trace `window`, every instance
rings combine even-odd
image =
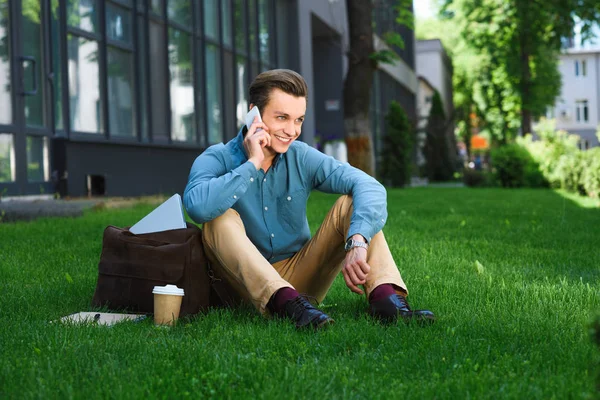
[[[178,141],[195,142],[196,132],[196,127],[194,111],[194,94],[192,60],[192,42],[191,35],[184,31],[172,28],[169,28],[169,58],[170,80],[171,118],[171,136],[174,141]]]
[[[575,60],[575,76],[587,76],[587,62],[584,58],[584,60]]]
[[[150,80],[151,108],[152,135],[153,139],[159,138],[168,139],[169,129],[167,115],[167,111],[169,106],[166,100],[165,92],[167,91],[168,73],[166,62],[166,44],[163,25],[150,19],[149,28],[149,49],[150,71]]]
[[[586,100],[579,100],[581,101],[576,101],[576,121],[579,122],[589,122],[588,101]]]
[[[83,132],[96,133],[103,133],[102,114],[101,110],[98,56],[98,42],[84,37],[80,37],[72,34],[67,35],[69,82],[70,114],[70,125],[72,130]]]
[[[107,60],[108,116],[109,135],[114,136],[135,138],[137,135],[135,122],[136,118],[135,107],[133,39],[132,18],[131,9],[121,7],[108,3],[106,9]]]
[[[16,180],[15,165],[15,152],[13,139],[13,135],[9,134],[0,134],[0,183],[12,182]]]
[[[30,182],[43,182],[49,180],[49,164],[48,141],[48,137],[27,136],[26,143],[27,165],[27,180]]]
[[[206,45],[206,114],[208,129],[208,138],[209,144],[219,143],[223,140],[221,118],[221,94],[220,61],[218,47],[211,45]]]
[[[7,2],[0,2],[0,76],[3,82],[11,82],[10,69],[10,43],[12,39],[10,36],[11,32],[11,28],[9,24],[9,8]],[[3,104],[0,108],[0,124],[8,124],[12,123],[12,111],[11,88],[7,83],[0,85],[0,104]],[[3,143],[2,141],[4,136],[0,134],[0,166],[2,166],[2,150]],[[0,182],[3,182],[3,169],[0,168]]]

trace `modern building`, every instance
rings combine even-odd
[[[428,81],[439,93],[442,99],[445,113],[447,118],[451,118],[454,112],[453,101],[453,85],[452,81],[453,73],[453,69],[452,62],[442,44],[440,39],[432,39],[428,40],[418,40],[416,43],[416,69],[417,73]]]
[[[416,43],[416,70],[421,80],[419,99],[420,109],[418,110],[420,117],[420,128],[426,128],[426,121],[422,122],[429,116],[429,112],[431,108],[432,89],[440,94],[443,105],[445,116],[449,124],[446,130],[447,147],[450,153],[448,157],[454,165],[458,154],[456,139],[454,129],[453,76],[453,68],[452,61],[443,46],[441,40],[437,39],[431,39],[429,40],[418,40]]]
[[[345,2],[340,0],[76,0],[0,0],[0,196],[32,195],[57,192],[64,196],[106,195],[119,196],[183,192],[192,161],[209,145],[229,140],[236,135],[248,108],[247,87],[258,72],[277,67],[294,69],[306,78],[310,92],[302,139],[313,146],[327,138],[343,137],[343,80],[347,68],[348,30]],[[393,26],[393,0],[385,0],[375,11],[374,20],[378,37],[391,28],[401,32],[406,44],[397,63],[382,66],[376,74],[372,99],[372,111],[375,142],[378,147],[385,132],[384,116],[391,100],[398,100],[411,116],[415,116],[417,81],[414,71],[414,37],[411,31]]]
[[[556,122],[556,128],[580,136],[579,147],[584,150],[599,145],[599,141],[596,134],[600,121],[600,47],[594,48],[568,48],[560,55],[559,66],[562,82],[561,92],[554,105],[547,114],[547,118],[554,118]]]
[[[426,163],[426,161],[423,150],[425,145],[427,124],[432,105],[432,100],[436,90],[428,80],[422,76],[418,76],[419,86],[417,97],[417,108],[418,118],[416,139],[416,149],[415,162],[418,167],[423,167]]]

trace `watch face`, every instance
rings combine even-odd
[[[353,243],[353,240],[352,239],[348,239],[345,244],[345,251],[350,250],[351,247]]]

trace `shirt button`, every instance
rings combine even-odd
[[[271,236],[273,238],[276,236],[272,233]]]
[[[254,180],[253,176],[252,178],[251,176],[250,181],[253,182]]]
[[[289,201],[291,201],[291,196],[288,196],[287,199]]]
[[[385,220],[383,219],[380,220],[383,222],[385,222]]]
[[[265,179],[264,177],[263,182],[266,182],[266,178]]]
[[[235,199],[237,199],[237,196],[235,195],[232,197]]]
[[[268,211],[268,207],[264,207],[264,210],[267,211]]]

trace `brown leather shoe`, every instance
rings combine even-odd
[[[311,327],[316,330],[324,327],[335,322],[334,320],[320,310],[316,308],[305,298],[301,296],[300,296],[288,301],[285,305],[283,312],[278,313],[279,316],[291,318],[295,323],[297,329],[301,329]]]
[[[400,317],[406,322],[414,320],[420,323],[427,324],[433,323],[436,320],[434,314],[428,310],[411,310],[405,297],[398,294],[394,294],[374,302],[371,302],[369,309],[369,313],[376,318],[377,318],[386,323],[393,323]]]

